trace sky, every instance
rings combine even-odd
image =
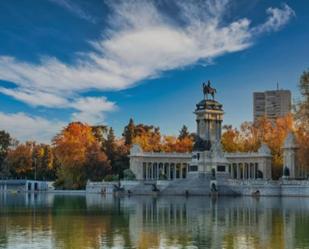
[[[204,81],[210,80],[217,91],[216,99],[223,104],[225,114],[224,123],[239,126],[243,121],[252,121],[252,92],[275,89],[278,83],[280,88],[291,90],[294,102],[300,99],[297,86],[301,73],[309,67],[309,1],[299,0],[282,1],[272,0],[233,0],[190,0],[186,1],[168,0],[147,1],[139,0],[113,1],[93,0],[4,0],[0,2],[0,130],[5,130],[20,141],[32,140],[49,143],[52,137],[71,121],[85,122],[91,125],[104,124],[113,127],[117,135],[121,135],[123,128],[131,117],[135,122],[159,126],[162,134],[177,135],[183,124],[187,125],[190,131],[195,131],[195,120],[193,112],[196,104],[203,98],[201,86]]]

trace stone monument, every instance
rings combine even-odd
[[[283,178],[285,179],[289,179],[289,178],[293,179],[297,177],[299,177],[299,173],[297,169],[297,158],[296,153],[298,149],[298,146],[296,142],[295,135],[291,132],[290,132],[285,140],[283,147],[282,146],[283,152]]]
[[[215,98],[216,89],[211,87],[210,80],[208,83],[203,85],[204,99],[197,104],[194,113],[196,116],[196,123],[197,127],[196,134],[196,141],[193,148],[192,159],[189,168],[188,177],[204,177],[210,180],[210,187],[213,191],[216,189],[218,177],[220,178],[229,176],[227,168],[228,164],[221,147],[221,136],[222,124],[224,112],[222,106]],[[213,98],[208,98],[209,93]]]

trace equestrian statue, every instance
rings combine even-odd
[[[208,94],[210,94],[211,95],[213,100],[214,100],[214,96],[216,93],[217,92],[216,89],[211,87],[211,84],[209,79],[206,85],[205,81],[203,84],[203,89],[204,99],[208,99]]]

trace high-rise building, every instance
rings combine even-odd
[[[291,111],[291,92],[288,90],[269,90],[271,91],[259,92],[254,92],[253,95],[253,115],[254,121],[255,121],[261,117],[265,117],[272,120],[276,119],[277,117],[281,117],[286,115],[287,114]]]

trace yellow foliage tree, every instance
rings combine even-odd
[[[14,148],[9,150],[8,154],[6,159],[9,170],[14,177],[26,177],[30,175],[33,169],[33,149],[36,143],[32,142],[27,142],[18,145]]]
[[[246,122],[242,124],[240,130],[231,127],[225,127],[225,131],[222,135],[222,145],[224,150],[228,152],[248,152],[257,151],[261,144],[262,143],[266,143],[269,147],[271,151],[273,157],[272,162],[273,178],[279,178],[282,173],[282,166],[283,162],[282,153],[282,147],[285,139],[289,131],[293,130],[293,118],[291,114],[286,115],[288,116],[278,118],[274,121],[264,118],[262,118],[255,123]]]
[[[91,127],[86,124],[78,122],[73,122],[66,127],[53,139],[54,153],[59,165],[58,172],[58,179],[57,183],[59,187],[78,189],[84,187],[88,178],[95,178],[96,181],[100,175],[103,179],[104,174],[109,170],[110,166],[106,156],[102,150],[99,142],[94,135]],[[98,174],[93,174],[95,172]]]

